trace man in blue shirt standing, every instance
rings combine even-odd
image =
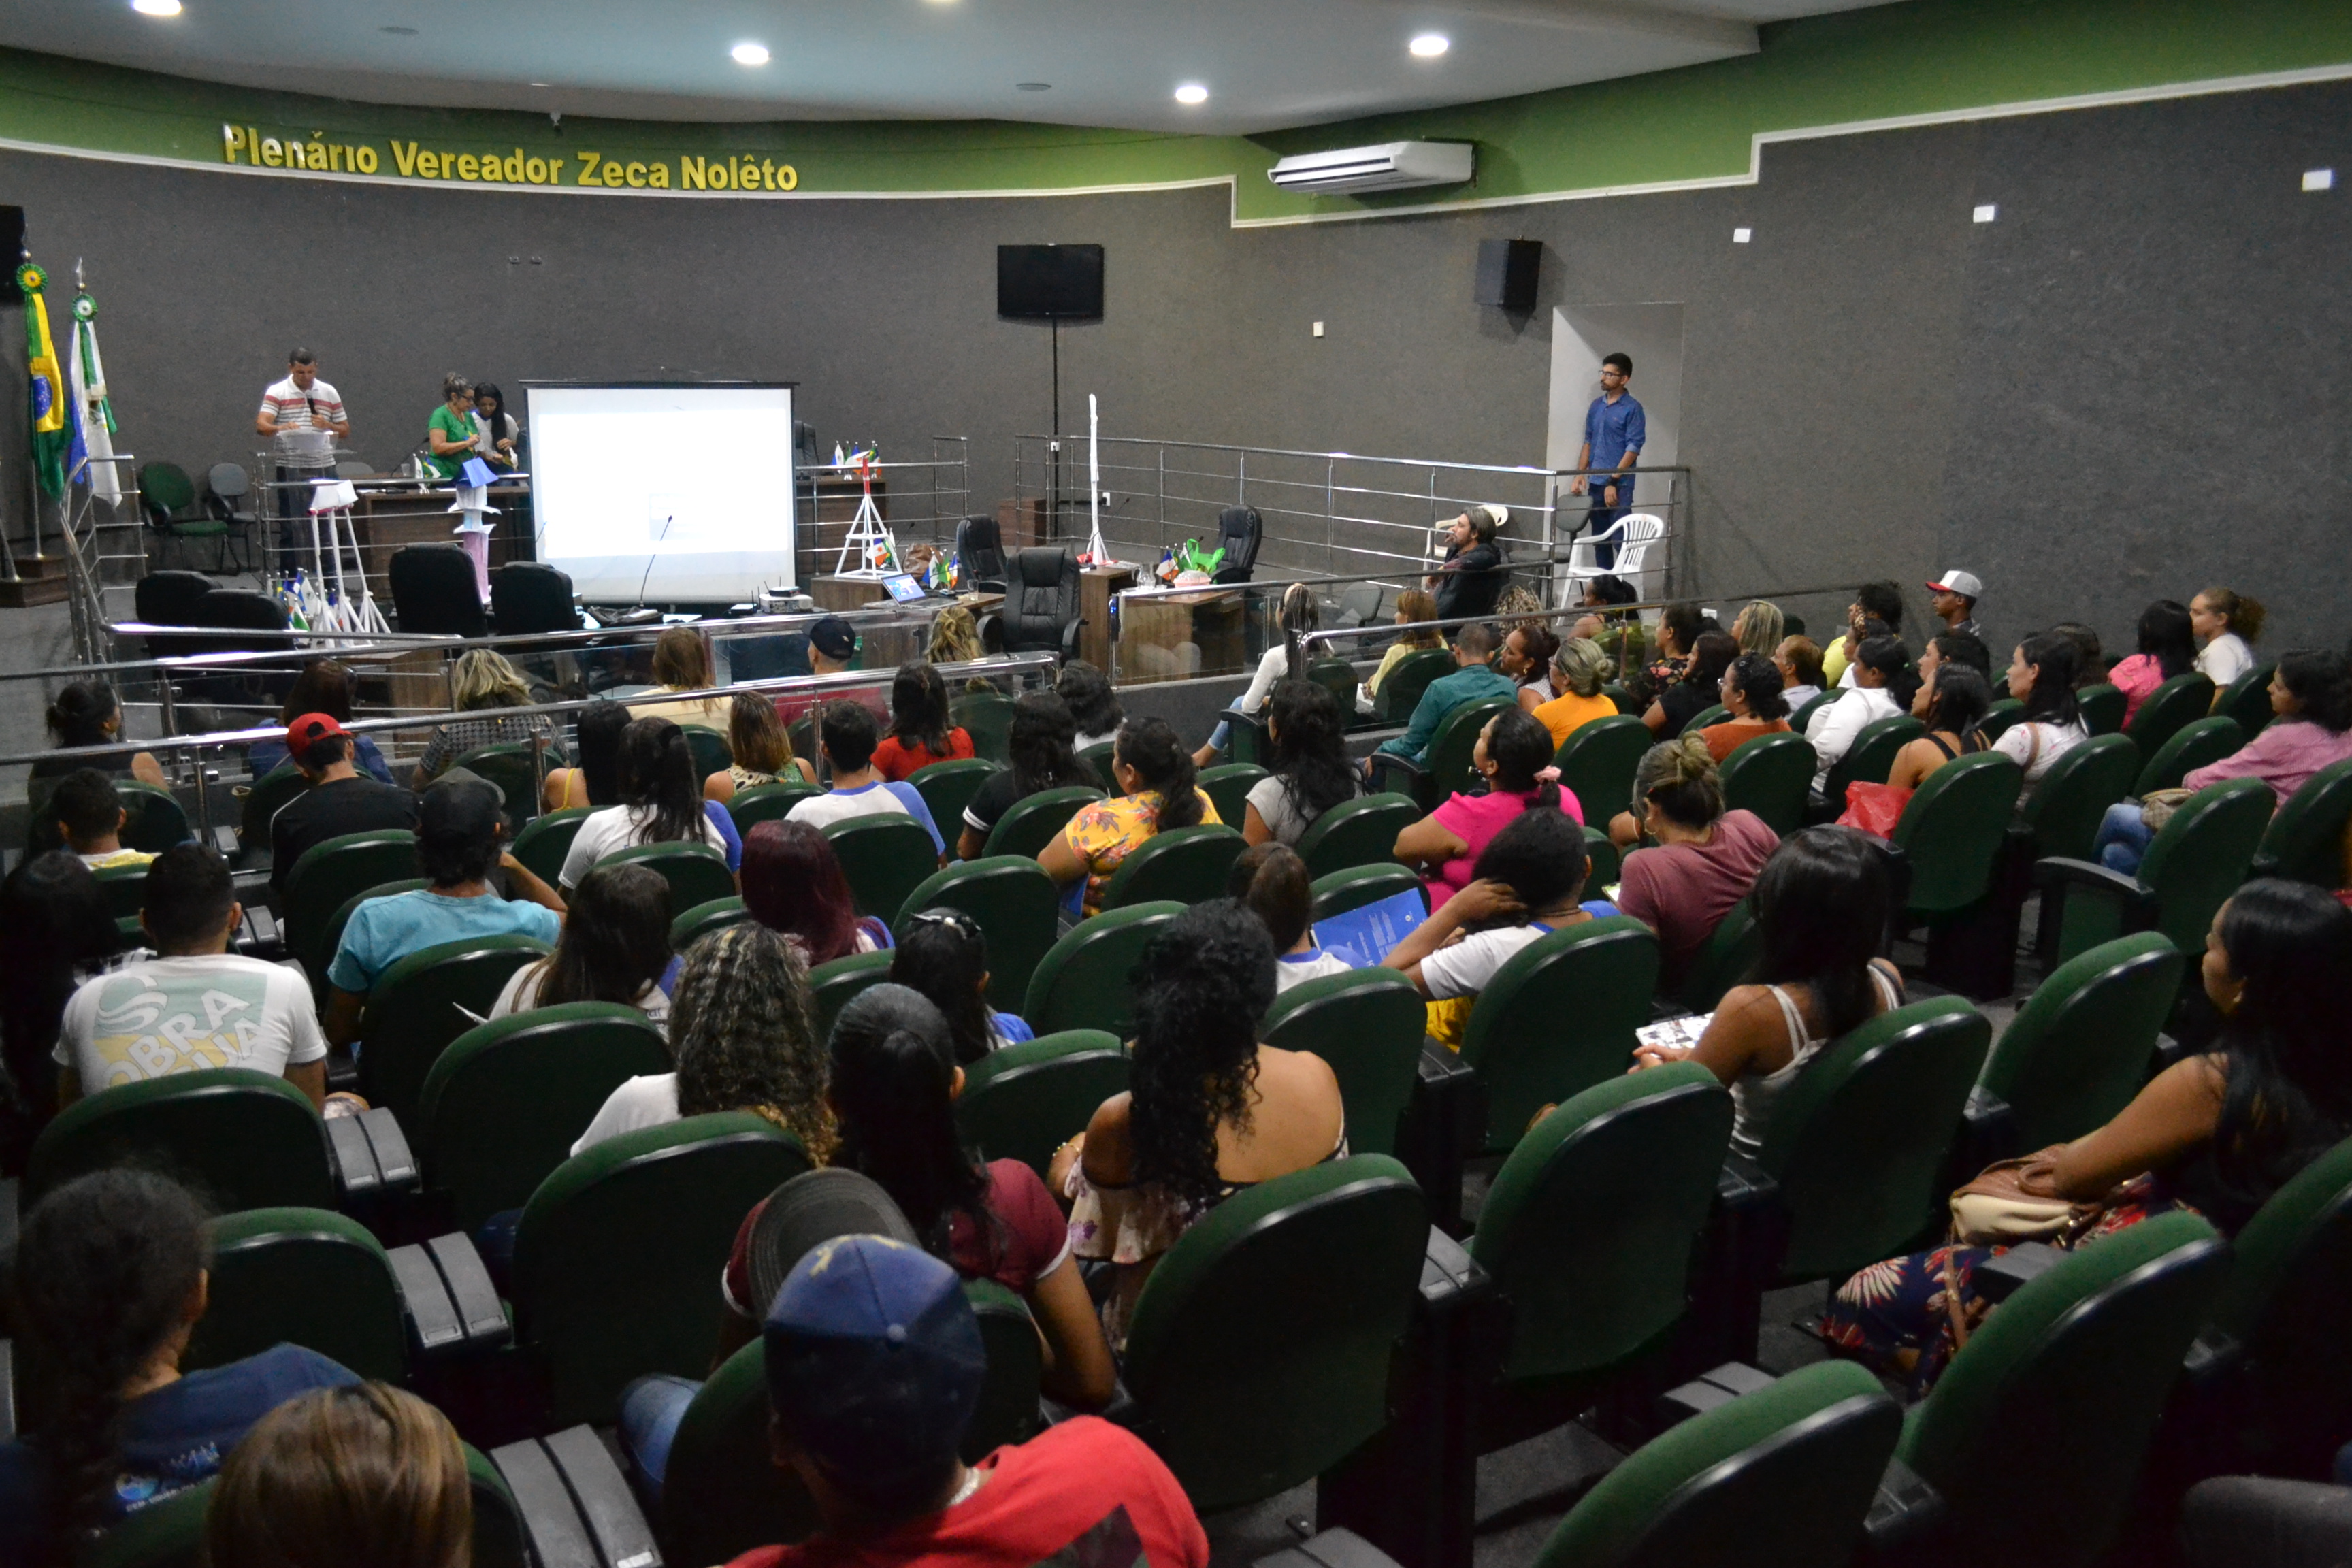
[[[1621,352],[1605,356],[1600,374],[1601,394],[1589,405],[1582,448],[1576,467],[1580,469],[1601,469],[1608,472],[1577,476],[1570,481],[1570,493],[1594,495],[1586,527],[1592,536],[1602,533],[1631,510],[1636,462],[1646,437],[1645,416],[1642,405],[1626,391],[1633,371],[1630,356]],[[1605,573],[1615,564],[1615,542],[1596,543],[1595,563]]]

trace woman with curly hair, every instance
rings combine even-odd
[[[829,1160],[835,1142],[834,1120],[825,1100],[828,1073],[824,1043],[818,1037],[806,966],[788,940],[755,921],[743,921],[705,936],[688,951],[673,992],[668,1042],[676,1068],[672,1073],[633,1077],[615,1089],[571,1152],[575,1154],[620,1133],[719,1111],[750,1110],[797,1137],[815,1162]]]
[[[1274,688],[1268,713],[1268,736],[1273,751],[1271,773],[1250,788],[1242,830],[1249,845],[1275,842],[1295,846],[1323,813],[1357,796],[1360,780],[1347,756],[1344,719],[1328,689],[1307,681],[1285,679]]]
[[[1134,1305],[1157,1260],[1193,1223],[1241,1189],[1347,1154],[1344,1108],[1333,1071],[1319,1057],[1258,1045],[1256,1025],[1276,994],[1276,954],[1265,924],[1231,899],[1192,906],[1150,938],[1134,973],[1137,1028],[1130,1089],[1102,1103],[1083,1133],[1056,1152],[1048,1180],[1071,1204],[1070,1240],[1075,1255],[1114,1264],[1114,1283],[1101,1311],[1113,1348],[1123,1348]]]

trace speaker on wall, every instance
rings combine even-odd
[[[1527,313],[1535,308],[1542,247],[1540,241],[1518,239],[1499,239],[1480,241],[1474,302],[1483,306],[1499,307],[1514,313]]]
[[[997,249],[998,315],[1026,319],[1097,319],[1103,315],[1104,247],[1084,243],[1080,245],[1000,245]]]

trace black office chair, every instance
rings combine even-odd
[[[134,591],[134,612],[139,621],[158,626],[194,626],[195,605],[219,585],[210,575],[198,572],[170,570],[150,573],[138,580]],[[145,639],[149,658],[184,657],[202,650],[199,639],[178,637],[152,637]]]
[[[1075,553],[1066,548],[1030,548],[1012,555],[1004,604],[997,620],[1003,652],[1052,651],[1066,658],[1074,657],[1081,621],[1079,616],[1080,571]]]
[[[958,522],[955,540],[956,559],[969,588],[980,591],[1004,592],[1006,577],[1006,562],[996,521],[987,516],[970,516]]]
[[[508,563],[491,575],[491,615],[501,636],[579,629],[580,619],[574,605],[572,581],[567,574],[542,563],[519,562]]]
[[[480,602],[473,563],[462,549],[453,545],[411,545],[395,552],[390,563],[389,580],[398,627],[403,632],[478,638],[488,636],[488,623]]]
[[[1223,510],[1219,515],[1220,543],[1226,553],[1212,581],[1221,584],[1250,582],[1264,534],[1263,520],[1257,510],[1242,505]]]

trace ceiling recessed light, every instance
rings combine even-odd
[[[1028,92],[1040,92],[1051,89],[1051,84],[1041,82],[1023,82],[1016,85],[1018,90]]]
[[[730,56],[738,63],[746,66],[761,66],[770,62],[770,50],[763,45],[754,42],[743,42],[731,47]]]
[[[1187,105],[1196,105],[1205,102],[1210,95],[1204,85],[1197,83],[1185,83],[1175,89],[1174,97],[1178,102]]]
[[[413,26],[384,26],[378,28],[381,33],[394,36],[404,37],[416,36],[418,30]]]
[[[1450,40],[1445,35],[1427,33],[1413,37],[1409,43],[1409,51],[1414,58],[1433,58],[1444,55],[1450,47]]]
[[[132,9],[143,15],[157,16],[171,16],[180,15],[183,7],[179,0],[132,0]]]

